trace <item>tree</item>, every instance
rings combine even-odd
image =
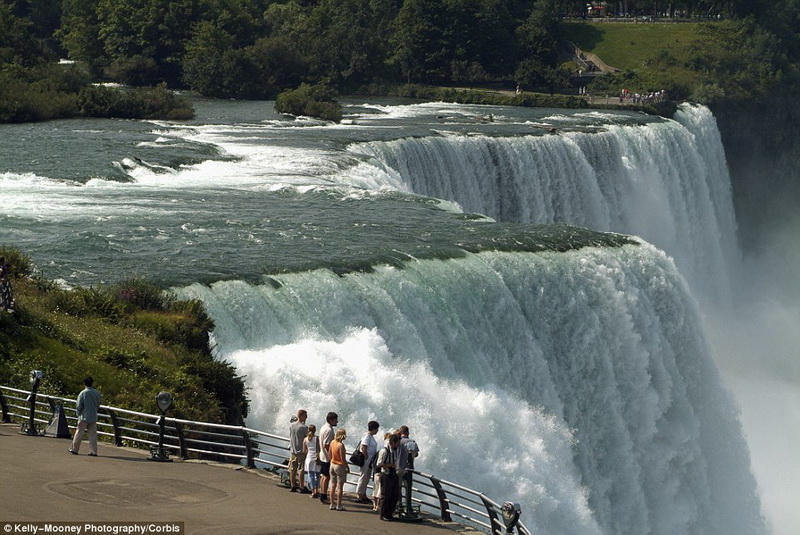
[[[178,83],[180,77],[180,63],[183,57],[185,44],[191,36],[191,21],[195,20],[198,11],[195,0],[99,0],[97,15],[99,38],[110,61],[140,57],[150,58],[156,62],[159,70],[159,78]]]
[[[70,59],[84,62],[96,76],[101,71],[102,67],[108,63],[99,35],[99,24],[97,16],[97,9],[99,0],[62,0],[62,17],[60,29],[56,32],[56,36],[67,52]]]
[[[444,46],[444,21],[446,17],[446,10],[440,0],[405,0],[397,16],[395,33],[392,39],[393,47],[393,61],[398,64],[402,74],[408,82],[434,82],[446,79],[448,68]]]
[[[539,0],[535,6],[533,11],[523,25],[518,28],[517,35],[521,58],[516,71],[516,77],[518,82],[530,87],[543,87],[551,91],[563,83],[563,76],[558,69],[559,53],[559,48],[562,37],[559,6],[555,0]]]
[[[371,0],[320,0],[307,19],[307,46],[304,52],[309,68],[309,78],[317,80],[328,78],[335,85],[347,90],[352,90],[382,75],[386,61],[386,48],[383,37],[378,31],[381,21],[380,12],[375,8],[380,4]]]
[[[232,47],[233,38],[229,33],[210,21],[202,21],[195,26],[192,39],[187,45],[183,65],[183,81],[192,89],[206,96],[221,97],[227,96],[225,92],[225,84],[222,77],[224,70],[224,52]]]
[[[6,3],[0,3],[0,63],[10,63],[29,66],[40,62],[43,55],[43,51],[34,36],[31,23],[27,20],[19,17],[14,14],[10,5]]]

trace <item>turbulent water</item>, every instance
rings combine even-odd
[[[43,125],[1,126],[0,200],[4,244],[24,248],[45,274],[71,284],[95,284],[137,274],[172,285],[179,295],[203,299],[216,324],[214,350],[246,376],[252,403],[249,426],[284,433],[290,414],[302,405],[318,425],[328,410],[336,410],[353,438],[374,417],[387,429],[407,423],[422,447],[421,469],[481,490],[494,499],[520,501],[525,524],[536,534],[760,534],[766,531],[734,400],[721,385],[699,307],[722,307],[730,296],[730,268],[739,262],[729,180],[713,116],[703,107],[684,106],[673,121],[626,113],[597,113],[391,102],[348,105],[342,126],[277,116],[269,104],[199,101],[194,122],[66,121]]]

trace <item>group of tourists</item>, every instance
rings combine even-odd
[[[343,511],[343,490],[350,469],[344,440],[348,437],[345,428],[337,428],[339,419],[337,412],[328,412],[326,422],[318,432],[314,424],[306,424],[308,411],[300,409],[292,420],[289,429],[290,447],[289,474],[290,492],[310,494],[311,498],[328,505],[330,510]],[[377,421],[371,420],[357,447],[353,450],[350,461],[361,468],[356,488],[357,498],[355,503],[372,504],[374,512],[379,512],[381,520],[390,521],[394,519],[394,513],[401,496],[401,481],[405,482],[405,492],[410,494],[411,472],[414,460],[419,454],[419,449],[415,441],[409,437],[409,428],[404,426],[384,434],[381,449],[376,438],[381,426]],[[372,500],[367,495],[369,481],[373,481]]]
[[[632,92],[627,89],[621,89],[619,96],[619,100],[620,104],[624,103],[626,100],[630,100],[634,104],[649,104],[662,102],[667,99],[667,91],[663,90],[652,92]]]

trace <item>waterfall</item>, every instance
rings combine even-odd
[[[638,235],[670,254],[699,297],[717,303],[730,295],[729,267],[739,264],[735,221],[725,157],[716,121],[708,108],[684,104],[674,119],[638,124],[608,124],[600,131],[564,131],[554,135],[525,135],[510,137],[446,134],[353,144],[350,151],[368,156],[388,184],[402,183],[416,193],[457,202],[465,210],[485,214],[498,220],[543,224],[561,222],[593,229]]]
[[[412,261],[403,268],[377,265],[374,272],[339,275],[323,270],[278,275],[262,286],[233,280],[182,288],[179,296],[202,299],[216,323],[215,342],[219,356],[232,362],[247,379],[253,406],[248,425],[283,432],[296,409],[307,408],[310,422],[320,424],[327,410],[336,410],[353,437],[369,419],[377,418],[386,429],[407,424],[423,450],[419,468],[479,489],[498,500],[510,499],[523,504],[523,520],[535,534],[755,534],[764,532],[747,451],[733,402],[719,382],[695,303],[669,256],[647,244],[583,249],[562,253],[486,252],[457,259]]]

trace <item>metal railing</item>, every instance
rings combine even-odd
[[[246,427],[201,422],[165,417],[163,448],[181,459],[195,458],[243,465],[249,468],[265,469],[285,477],[289,455],[289,438]],[[412,470],[411,505],[446,522],[457,522],[498,535],[515,532],[521,535],[531,535],[530,531],[518,520],[510,530],[506,526],[503,514],[504,507],[477,491],[417,470]],[[7,423],[20,422],[23,429],[32,424],[36,426],[32,434],[41,434],[59,415],[59,404],[70,427],[77,427],[76,401],[71,399],[37,393],[34,404],[29,401],[33,392],[0,385],[0,405],[2,409],[2,421]],[[159,444],[161,416],[101,405],[97,421],[98,435],[106,438],[116,446],[127,446],[148,449],[152,452]],[[353,487],[360,471],[354,471],[346,484]]]

